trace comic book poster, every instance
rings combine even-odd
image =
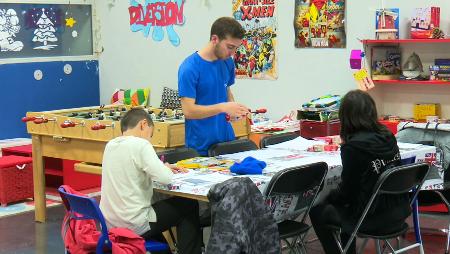
[[[300,48],[345,48],[346,44],[345,25],[344,26],[345,12],[345,0],[295,0],[295,16],[294,20],[295,40],[295,47]]]
[[[266,79],[273,80],[277,79],[277,56],[276,52],[277,34],[276,5],[276,0],[232,0],[233,6],[233,16],[243,26],[246,31],[242,44],[237,50],[234,56],[236,71],[236,78]]]

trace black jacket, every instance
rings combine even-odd
[[[373,193],[373,189],[381,173],[392,167],[400,165],[400,154],[395,137],[389,132],[380,134],[371,132],[360,132],[348,137],[346,142],[341,147],[341,156],[343,168],[341,176],[341,182],[338,189],[330,194],[329,201],[331,203],[345,208],[350,219],[354,221],[360,217],[368,201]],[[388,216],[401,222],[411,214],[411,208],[409,204],[408,194],[404,195],[391,195],[379,196],[374,202],[366,217],[366,220],[381,221]]]
[[[277,254],[281,252],[278,228],[268,206],[265,204],[263,196],[254,183],[247,177],[235,177],[212,187],[207,195],[211,205],[212,223],[211,233],[206,250],[206,254],[237,254],[241,253],[252,254]]]

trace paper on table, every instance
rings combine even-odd
[[[268,148],[277,149],[296,150],[301,151],[305,151],[310,147],[317,144],[325,144],[323,141],[309,140],[302,137],[297,137],[295,139],[277,144],[268,146]]]
[[[204,184],[219,183],[227,180],[231,178],[233,176],[229,175],[223,174],[216,172],[209,173],[203,172],[199,172],[191,171],[191,172],[184,174],[176,174],[181,176],[177,178],[176,177],[176,181],[182,181],[196,185],[200,184]]]
[[[221,155],[222,158],[230,159],[232,160],[241,161],[247,157],[250,156],[255,158],[256,159],[264,161],[270,158],[284,156],[288,156],[294,154],[294,152],[286,150],[274,149],[267,148],[265,149],[247,151],[231,154]]]
[[[277,172],[283,169],[319,162],[321,161],[326,162],[329,167],[342,166],[341,159],[339,153],[325,153],[305,152],[293,156],[286,156],[285,158],[281,157],[276,157],[266,160],[267,166],[263,171],[265,173]]]
[[[417,144],[407,143],[397,142],[399,149],[415,149],[421,146],[423,145],[421,144]]]

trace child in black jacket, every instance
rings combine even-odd
[[[326,253],[340,253],[337,245],[332,235],[329,225],[339,226],[342,230],[341,238],[343,246],[345,245],[371,195],[380,174],[389,168],[400,165],[400,155],[396,140],[393,134],[378,122],[375,103],[368,93],[358,90],[348,92],[343,98],[339,111],[339,116],[341,123],[341,131],[340,135],[343,143],[341,147],[341,156],[343,169],[341,175],[341,182],[338,189],[332,191],[324,201],[311,209],[310,216],[315,231]],[[387,228],[391,230],[402,225],[411,212],[407,195],[398,195],[393,197],[389,195],[376,199],[372,209],[368,213],[360,229],[370,230],[372,232],[383,232]],[[355,241],[347,253],[355,253]]]

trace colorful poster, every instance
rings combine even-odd
[[[185,0],[145,0],[144,4],[139,3],[137,0],[130,0],[129,14],[130,20],[130,28],[132,32],[142,31],[145,37],[149,36],[150,32],[153,27],[152,36],[153,41],[162,41],[165,37],[163,28],[165,28],[169,40],[173,46],[178,46],[180,43],[180,38],[174,29],[174,25],[180,26],[184,24],[185,20],[183,13]]]
[[[236,52],[234,58],[236,70],[236,78],[242,78],[265,79],[273,80],[277,79],[277,66],[276,43],[277,31],[276,8],[275,0],[233,0],[233,17],[243,26],[246,31],[242,44]]]
[[[345,18],[345,0],[295,0],[295,16],[294,20],[295,38],[295,47],[300,48],[345,48],[346,44],[345,26],[344,22]]]

